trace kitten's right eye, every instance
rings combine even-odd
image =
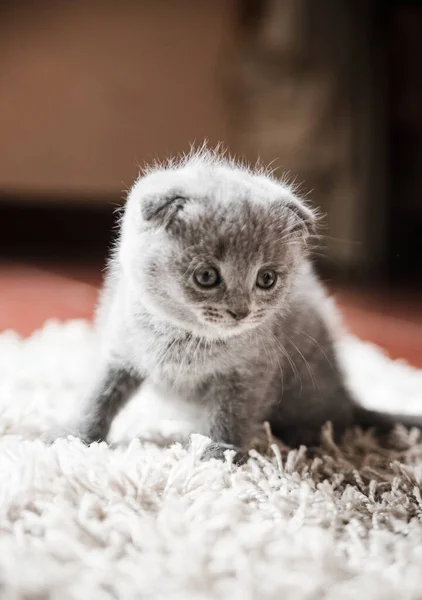
[[[195,281],[198,286],[204,288],[212,288],[217,286],[220,284],[221,280],[219,273],[214,267],[208,266],[200,267],[196,269],[193,275]]]

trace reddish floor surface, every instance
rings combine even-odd
[[[64,320],[75,318],[92,318],[101,278],[101,270],[97,268],[83,268],[72,265],[56,267],[48,266],[36,267],[24,264],[0,264],[0,330],[13,329],[26,336],[39,327],[49,318]],[[378,292],[340,287],[333,290],[337,297],[339,306],[343,313],[345,322],[349,330],[361,338],[374,342],[385,349],[391,357],[405,359],[414,365],[422,368],[422,298],[414,295],[407,297],[403,294],[390,295]]]
[[[36,329],[40,328],[47,319],[52,318],[63,320],[76,318],[91,319],[97,296],[97,282],[93,284],[72,277],[25,265],[2,265],[0,269],[0,331],[7,329],[14,329],[24,336],[28,336]]]

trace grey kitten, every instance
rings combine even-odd
[[[96,320],[101,344],[95,385],[79,421],[62,432],[79,435],[86,443],[106,438],[114,417],[145,379],[189,413],[195,408],[195,430],[213,439],[206,456],[221,457],[226,447],[243,451],[258,425],[268,419],[273,432],[290,445],[313,445],[319,442],[321,426],[331,420],[337,436],[354,423],[388,425],[392,420],[358,408],[346,388],[336,355],[331,319],[334,310],[312,268],[308,253],[308,240],[315,227],[315,213],[295,196],[291,188],[262,171],[252,171],[211,151],[200,151],[166,166],[156,166],[139,179],[130,191],[122,218],[120,236],[108,270]]]

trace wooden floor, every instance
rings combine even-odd
[[[101,269],[94,267],[80,267],[72,265],[55,266],[38,264],[14,263],[0,264],[0,331],[13,328],[25,337],[41,326],[49,317],[64,320],[75,318],[92,318],[94,308],[101,279]],[[392,358],[405,358],[411,364],[422,368],[422,296],[382,292],[331,286],[338,300],[338,304],[343,313],[345,322],[349,330],[361,338],[374,342],[385,349]]]

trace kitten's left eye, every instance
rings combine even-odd
[[[257,273],[256,285],[260,288],[264,289],[268,289],[272,288],[275,284],[277,279],[277,275],[275,271],[271,269],[263,269]]]
[[[204,267],[200,267],[196,269],[193,276],[195,281],[200,287],[207,288],[212,288],[217,286],[221,281],[220,275],[216,268],[209,266]]]

